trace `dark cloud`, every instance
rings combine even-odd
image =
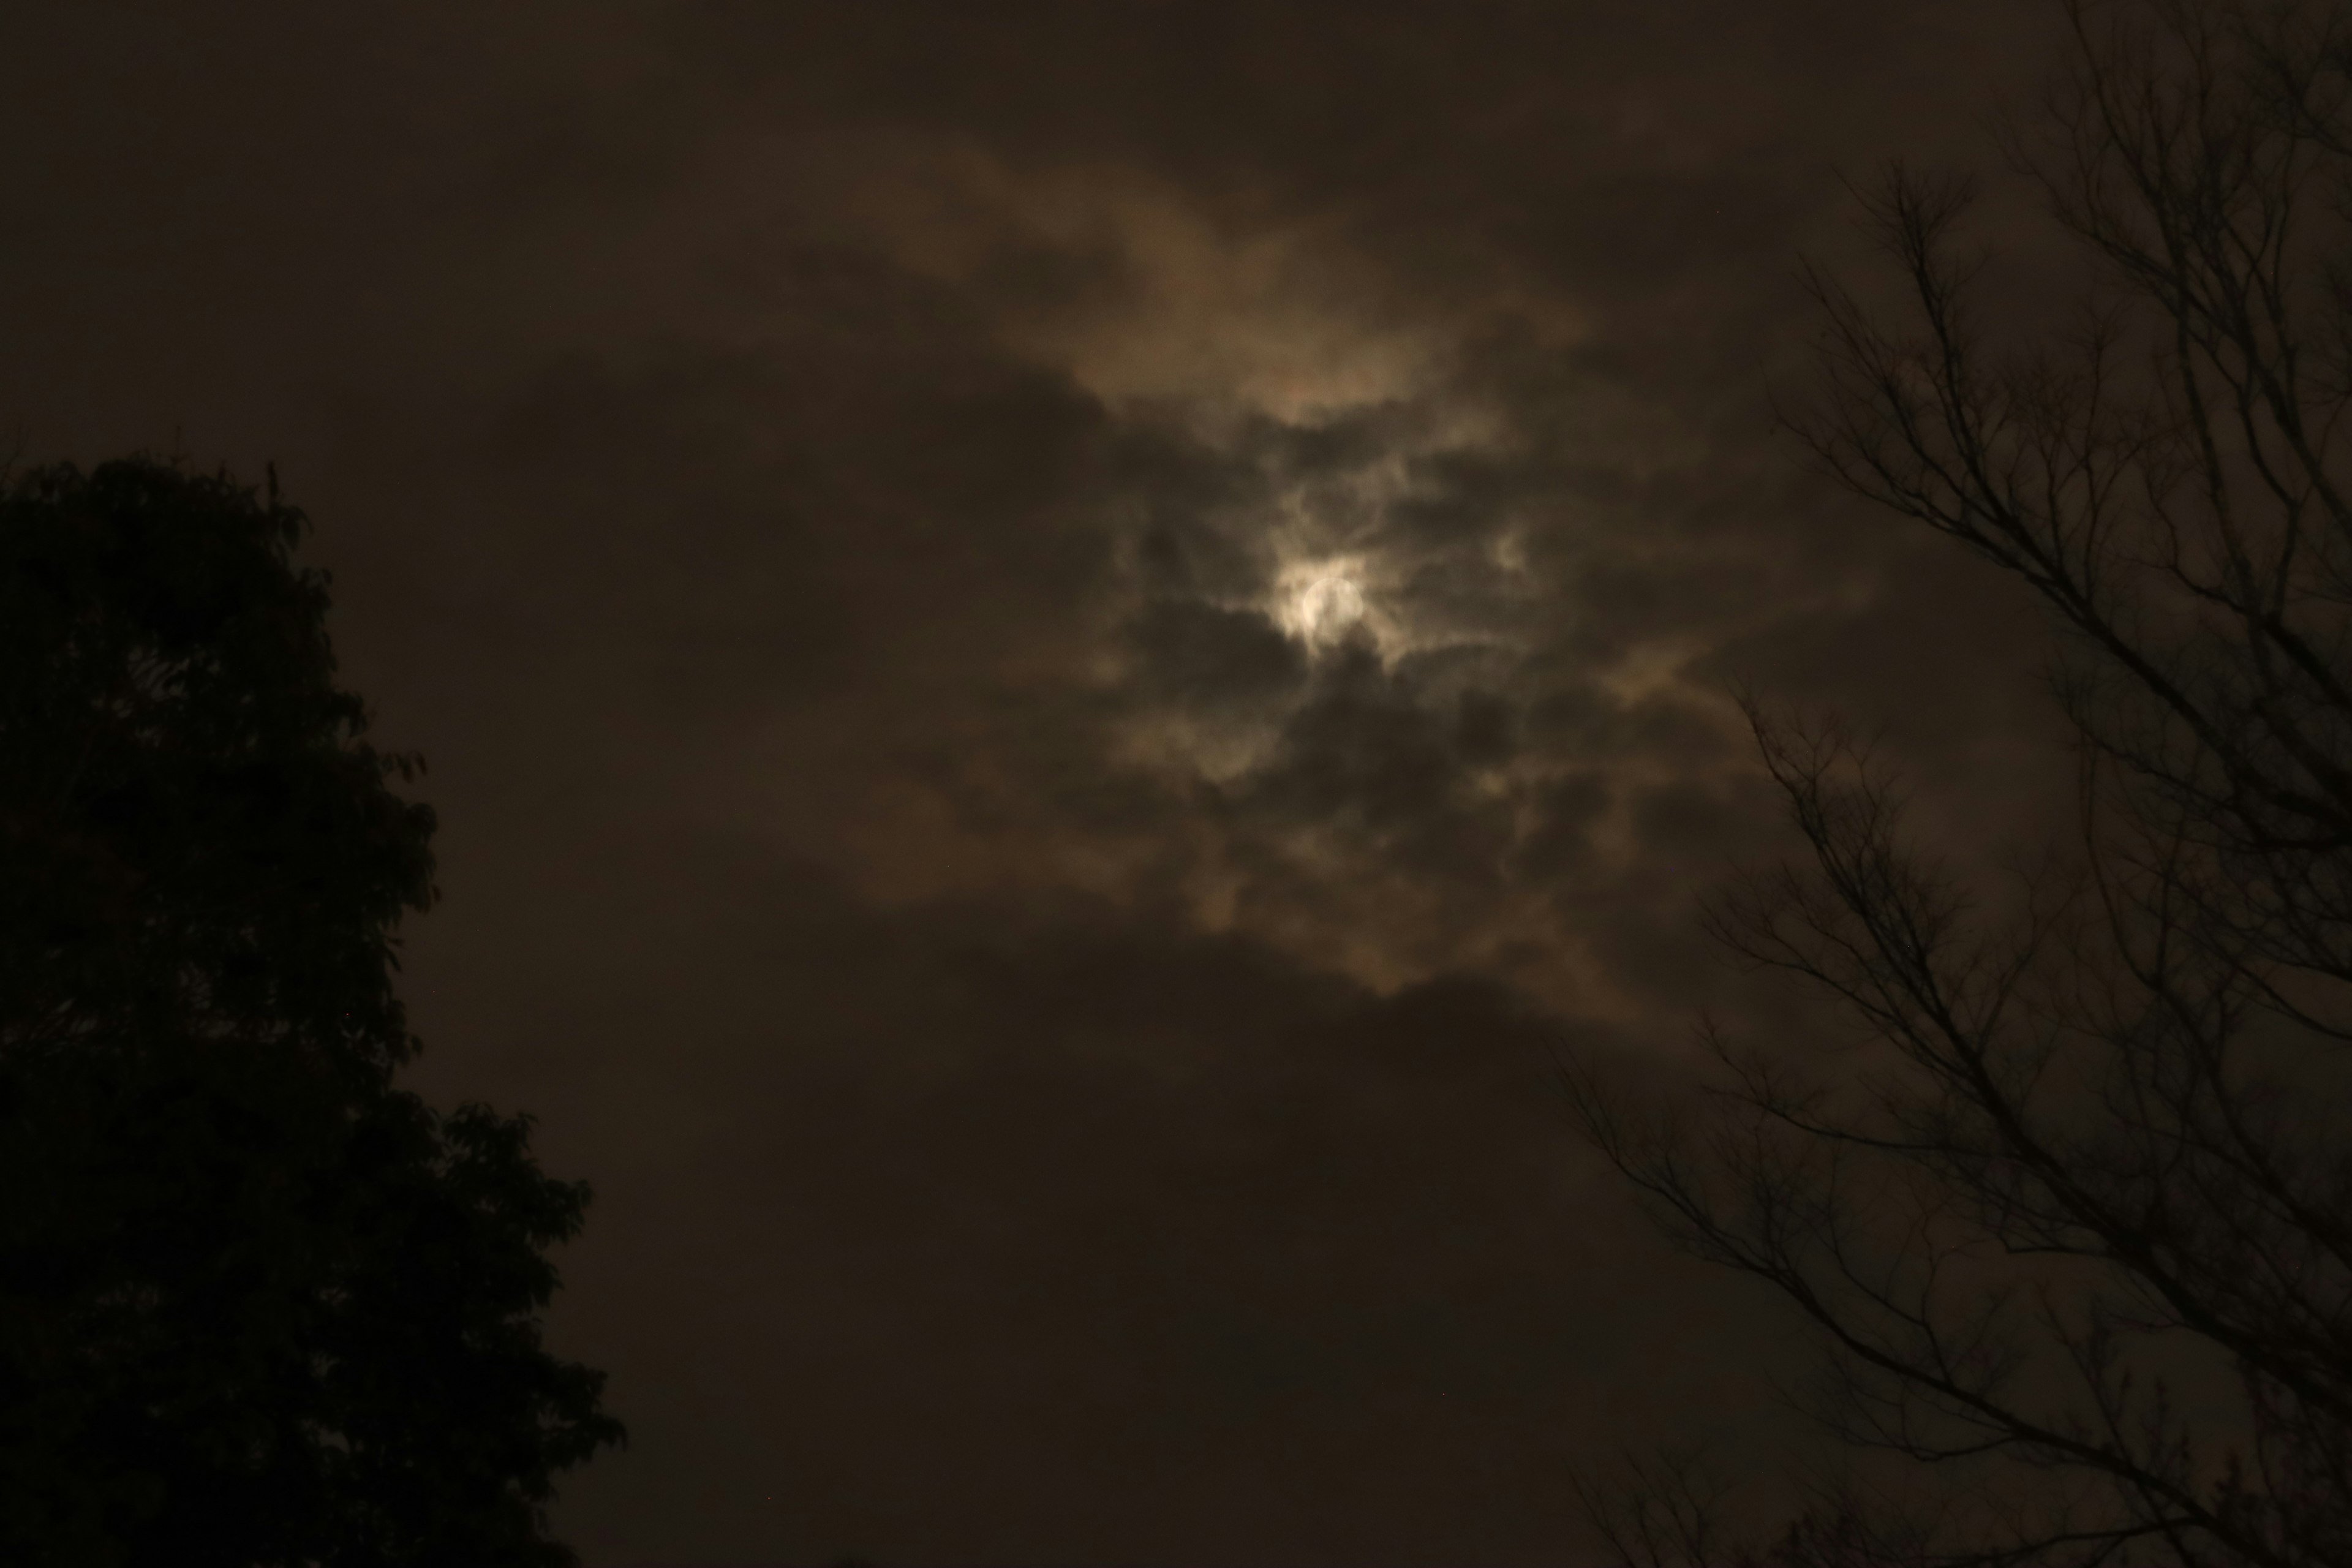
[[[1131,637],[1139,668],[1139,683],[1148,694],[1172,702],[1212,709],[1251,705],[1254,700],[1295,687],[1305,676],[1306,658],[1297,643],[1281,631],[1261,610],[1227,608],[1205,600],[1160,597],[1149,602],[1137,616]]]
[[[1772,1337],[1662,1253],[1569,1136],[1545,1080],[1549,1051],[1580,1041],[1637,1070],[1685,1050],[1690,1013],[1746,984],[1708,958],[1693,900],[1730,865],[1779,842],[1727,695],[1740,683],[1879,726],[1937,798],[2002,802],[1954,833],[2012,828],[2036,782],[2032,619],[1964,568],[1831,496],[1773,433],[1772,392],[1801,378],[1810,329],[1795,257],[1855,258],[1838,170],[1975,148],[1974,113],[2038,68],[2040,8],[1861,5],[949,4],[413,6],[385,15],[243,1],[194,20],[165,6],[40,5],[0,26],[24,78],[1,110],[0,427],[30,458],[163,447],[281,471],[337,574],[340,645],[389,742],[428,752],[448,903],[413,932],[408,970],[431,1090],[534,1109],[549,1161],[603,1194],[557,1321],[568,1346],[610,1367],[635,1447],[575,1480],[562,1516],[593,1566],[804,1561],[855,1548],[907,1563],[1535,1563],[1570,1549],[1570,1467],[1759,1403],[1743,1377]]]
[[[1660,1379],[1688,1389],[1737,1383],[1737,1353],[1693,1355],[1680,1340],[1716,1322],[1696,1300],[1656,1312],[1617,1278],[1628,1250],[1675,1275],[1614,1210],[1594,1207],[1546,1079],[1562,1028],[1496,985],[1461,979],[1381,997],[1250,942],[1174,930],[1082,903],[880,913],[739,841],[653,842],[602,866],[541,868],[510,910],[459,898],[428,973],[435,1016],[475,1019],[477,1065],[536,1093],[551,1159],[600,1156],[603,1222],[573,1253],[567,1332],[634,1365],[638,1446],[583,1494],[577,1515],[624,1562],[740,1552],[748,1532],[786,1561],[856,1544],[953,1561],[971,1533],[1022,1540],[1045,1560],[1174,1563],[1270,1552],[1286,1560],[1444,1560],[1463,1517],[1502,1509],[1518,1531],[1564,1529],[1564,1494],[1527,1483],[1553,1468],[1563,1408],[1611,1409],[1635,1424]],[[1347,1454],[1349,1508],[1402,1491],[1430,1545],[1396,1550],[1396,1515],[1333,1521],[1326,1466]],[[1454,1450],[1475,1429],[1492,1445],[1475,1466]],[[909,1466],[930,1479],[913,1493],[889,1479]],[[478,940],[528,910],[531,930]]]

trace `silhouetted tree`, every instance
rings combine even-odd
[[[602,1374],[547,1352],[537,1317],[558,1283],[544,1249],[578,1229],[587,1191],[544,1176],[528,1151],[528,1121],[474,1106],[441,1116],[393,1081],[415,1047],[392,984],[394,922],[432,898],[431,812],[390,788],[415,763],[368,746],[362,701],[334,685],[325,576],[292,564],[302,514],[267,494],[145,460],[27,471],[0,485],[0,1562],[30,1565],[558,1564],[573,1559],[544,1534],[552,1477],[621,1435],[599,1406]]]
[[[1871,210],[1916,310],[1889,326],[1826,282],[1826,396],[1798,422],[1827,472],[1885,509],[1930,527],[2025,583],[2063,627],[2057,688],[2080,745],[2080,852],[2006,897],[1906,841],[1895,783],[1837,732],[1756,723],[1758,741],[1811,856],[1747,880],[1714,907],[1715,928],[1738,953],[1810,981],[1863,1026],[1871,1043],[1829,1076],[1720,1044],[1719,1116],[1696,1126],[1640,1114],[1576,1079],[1587,1126],[1693,1252],[1769,1284],[1822,1333],[1832,1362],[1824,1410],[1840,1436],[1897,1462],[1860,1470],[1850,1494],[1745,1559],[1685,1530],[1627,1531],[1627,1521],[1674,1520],[1691,1493],[1650,1476],[1599,1511],[1637,1562],[1768,1562],[1791,1568],[1970,1563],[2315,1568],[2352,1564],[2352,30],[2340,10],[2207,4],[2071,5],[2071,68],[2050,103],[2052,136],[2014,144],[2056,218],[2100,276],[2075,330],[2003,342],[1953,238],[1968,191],[1896,170]]]

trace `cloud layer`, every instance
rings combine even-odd
[[[2032,784],[2033,621],[1972,571],[1822,490],[1771,433],[1771,389],[1801,379],[1809,324],[1794,258],[1855,259],[1838,171],[1979,153],[1972,115],[2032,79],[2043,36],[2037,8],[1862,5],[946,4],[411,6],[386,16],[245,2],[196,26],[164,6],[54,5],[8,26],[37,70],[1,110],[0,416],[27,460],[150,447],[282,472],[336,574],[344,663],[392,742],[429,754],[448,901],[410,936],[425,1087],[536,1110],[549,1162],[602,1194],[556,1325],[568,1349],[608,1365],[635,1446],[575,1479],[562,1517],[592,1564],[791,1563],[852,1550],[906,1563],[1537,1563],[1573,1549],[1572,1467],[1751,1405],[1771,1331],[1664,1254],[1570,1137],[1545,1076],[1558,1049],[1671,1061],[1698,1005],[1738,993],[1697,933],[1693,900],[1728,866],[1777,842],[1727,695],[1735,684],[1853,713],[1944,791],[2007,803]]]

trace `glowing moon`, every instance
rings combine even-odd
[[[1328,563],[1288,572],[1276,612],[1277,621],[1288,634],[1313,647],[1337,640],[1367,617],[1367,604],[1363,587],[1347,564]]]

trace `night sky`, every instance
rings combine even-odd
[[[556,1519],[591,1568],[820,1563],[854,1552],[897,1568],[1357,1568],[1578,1562],[1577,1472],[1627,1448],[1708,1440],[1731,1468],[1798,1442],[1772,1381],[1804,1363],[1764,1299],[1673,1257],[1575,1134],[1552,1075],[1560,1052],[1671,1083],[1708,1006],[1804,1047],[1808,1016],[1710,947],[1700,896],[1782,841],[1731,693],[1847,715],[1918,780],[1926,819],[1957,846],[1998,842],[2040,797],[2039,623],[1986,572],[1811,478],[1772,407],[1804,390],[1814,326],[1799,262],[1867,268],[1848,186],[1900,153],[1934,167],[1995,165],[1990,120],[2049,66],[2052,6],[1877,0],[1570,4],[1076,0],[126,5],[32,0],[0,17],[0,442],[22,462],[153,450],[280,479],[319,525],[306,555],[335,572],[337,645],[384,743],[426,753],[445,902],[407,928],[405,979],[427,1095],[532,1110],[545,1163],[598,1191],[551,1323],[558,1348],[606,1368],[632,1446],[572,1476]],[[2033,239],[1996,181],[1986,229]]]

